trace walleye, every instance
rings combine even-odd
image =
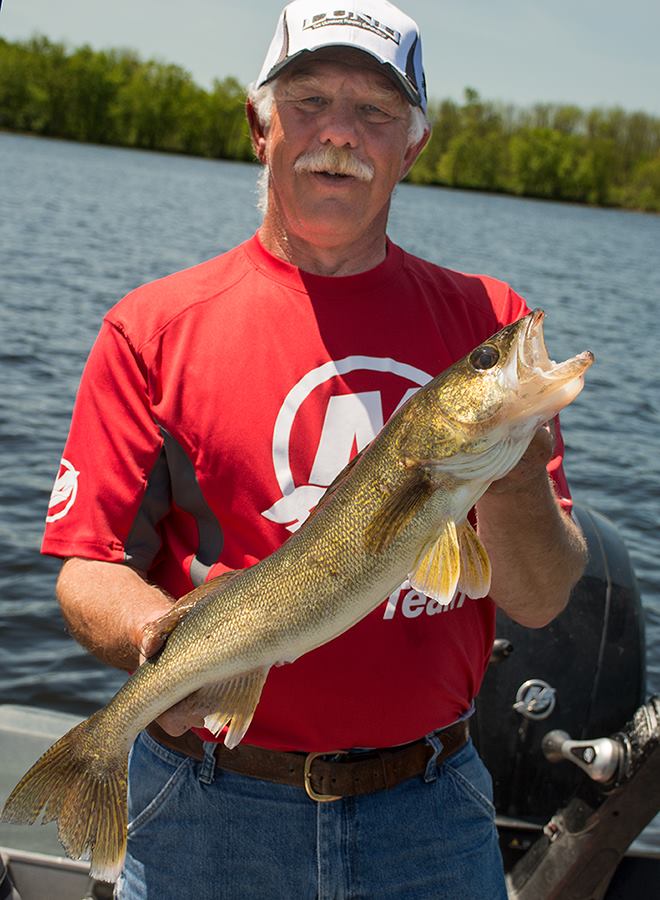
[[[449,603],[457,588],[474,598],[486,596],[491,583],[488,556],[467,519],[468,512],[494,479],[504,476],[521,459],[537,428],[578,396],[593,355],[587,351],[558,365],[548,358],[542,334],[543,311],[538,310],[497,333],[414,394],[373,441],[338,477],[305,524],[271,555],[249,569],[211,581],[180,600],[155,626],[168,637],[161,654],[145,662],[108,704],[55,743],[20,781],[4,805],[3,821],[32,824],[43,811],[44,822],[57,818],[60,839],[70,857],[91,856],[92,874],[113,881],[121,869],[125,851],[127,819],[127,756],[135,736],[168,708],[193,693],[201,708],[216,710],[205,722],[218,735],[226,725],[225,745],[235,747],[246,733],[271,666],[290,662],[341,634],[364,617],[408,577],[414,588],[442,603]]]

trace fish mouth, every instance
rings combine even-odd
[[[549,357],[544,340],[543,325],[545,314],[542,309],[536,309],[524,319],[524,326],[519,333],[517,347],[514,354],[515,370],[508,373],[509,377],[513,376],[517,382],[517,396],[522,405],[521,414],[528,412],[530,408],[537,407],[540,415],[546,419],[553,416],[577,397],[584,384],[584,374],[594,361],[594,354],[590,351],[585,351],[560,363],[556,362]]]

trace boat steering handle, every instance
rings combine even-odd
[[[620,742],[612,738],[602,738],[580,741],[572,740],[567,732],[558,729],[548,732],[544,737],[542,743],[542,749],[545,756],[551,763],[559,762],[565,759],[575,764],[588,774],[591,779],[600,783],[606,783],[612,781],[617,775],[624,764],[625,756],[625,749]]]

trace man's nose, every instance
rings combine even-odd
[[[319,133],[319,140],[323,143],[330,143],[338,147],[347,147],[356,148],[359,142],[358,125],[358,119],[355,111],[345,106],[334,106],[328,110]]]

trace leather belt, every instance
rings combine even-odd
[[[251,745],[242,744],[230,751],[220,742],[215,749],[216,764],[222,769],[263,780],[304,788],[311,799],[321,802],[388,789],[409,778],[422,774],[435,751],[425,739],[398,747],[364,751],[336,751],[313,753],[275,751]],[[146,730],[155,740],[167,747],[199,760],[204,758],[202,741],[190,730],[180,737],[172,737],[153,721]],[[442,745],[442,750],[437,757],[437,765],[465,744],[469,734],[467,721],[462,721],[436,733]]]

